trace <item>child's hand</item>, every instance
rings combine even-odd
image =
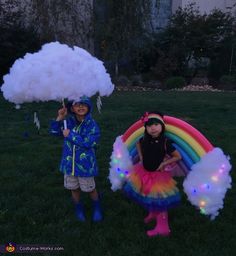
[[[65,119],[65,118],[67,114],[67,108],[65,107],[62,108],[58,110],[58,115],[56,119],[56,121],[60,121],[64,119]]]
[[[65,137],[69,137],[68,136],[70,132],[70,130],[69,129],[65,129],[61,132],[63,132],[63,136]]]
[[[165,163],[163,161],[159,166],[157,170],[158,171],[164,171],[164,169]]]
[[[144,158],[140,157],[139,162],[142,163],[143,163],[143,159]]]

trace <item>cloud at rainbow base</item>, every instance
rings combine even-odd
[[[213,150],[207,153],[196,163],[192,167],[183,184],[184,190],[188,197],[188,199],[193,205],[199,209],[202,214],[209,215],[212,220],[216,218],[219,214],[219,210],[224,207],[224,200],[227,190],[231,187],[232,179],[229,173],[232,167],[229,161],[229,157],[225,155],[223,151],[219,148],[214,148]]]
[[[84,95],[90,97],[96,94],[103,96],[108,96],[114,91],[114,86],[111,81],[110,75],[107,73],[102,61],[99,60],[83,49],[75,46],[71,47],[65,44],[61,44],[58,42],[52,42],[42,46],[41,50],[35,53],[28,53],[22,58],[17,59],[11,68],[9,73],[2,78],[4,82],[1,88],[4,98],[13,103],[20,104],[28,102],[53,100],[60,101],[64,98],[70,100],[76,100]]]

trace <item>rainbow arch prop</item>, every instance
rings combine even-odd
[[[223,208],[223,201],[227,191],[231,186],[232,178],[231,180],[230,171],[232,167],[229,161],[231,158],[223,153],[222,149],[213,146],[203,134],[195,128],[186,122],[180,119],[166,115],[163,118],[166,127],[165,136],[172,140],[175,147],[182,156],[182,160],[177,163],[184,171],[185,177],[183,183],[183,187],[188,199],[192,205],[199,209],[202,214],[209,215],[212,220],[219,214],[219,210]],[[132,171],[134,165],[139,161],[136,147],[136,143],[144,134],[143,120],[138,120],[125,131],[123,135],[117,137],[113,146],[113,151],[111,156],[109,178],[111,185],[111,189],[115,191],[122,188]],[[148,114],[149,118],[157,114]]]
[[[164,116],[163,119],[165,123],[166,129],[165,135],[174,142],[174,146],[180,153],[183,159],[182,164],[185,164],[186,169],[190,170],[192,165],[199,161],[202,156],[209,152],[214,148],[212,144],[207,140],[205,136],[192,126],[186,122],[180,119],[174,117],[168,116]],[[126,145],[132,159],[133,163],[135,163],[138,161],[138,157],[136,147],[136,142],[142,137],[144,132],[144,128],[143,124],[141,120],[139,120],[129,127],[123,135],[122,138],[123,141]]]

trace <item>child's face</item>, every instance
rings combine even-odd
[[[153,124],[148,126],[147,124],[146,129],[147,133],[153,137],[157,137],[161,134],[162,130],[162,125],[159,123],[155,124],[155,123]]]
[[[88,104],[80,103],[75,103],[72,107],[72,112],[75,113],[76,116],[83,117],[88,113],[89,109],[87,105]]]

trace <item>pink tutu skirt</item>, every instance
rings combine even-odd
[[[176,181],[172,177],[170,172],[164,170],[162,171],[158,171],[150,172],[144,169],[142,164],[139,163],[134,166],[134,168],[127,181],[124,187],[124,191],[127,196],[145,208],[149,210],[160,210],[158,211],[166,210],[179,204],[180,200],[180,196],[178,188],[176,186]]]

